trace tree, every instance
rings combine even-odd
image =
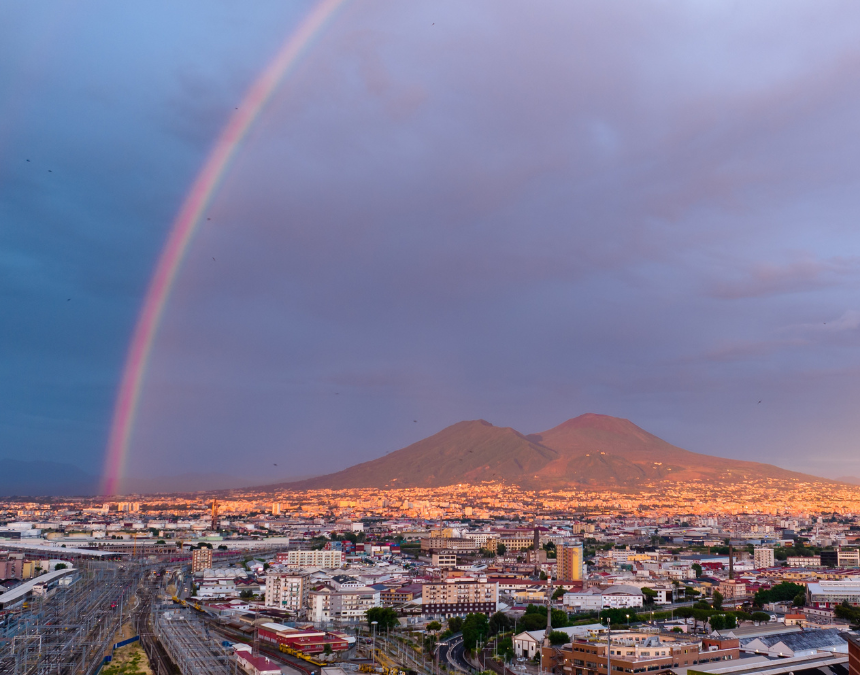
[[[539,575],[540,580],[547,580],[548,577],[547,576],[546,572],[542,571],[541,571]]]
[[[249,589],[244,589],[239,593],[240,598],[248,599],[253,597],[253,592]]]
[[[652,589],[647,587],[642,587],[641,591],[644,597],[644,602],[647,604],[653,604],[657,597],[658,593]]]
[[[502,612],[496,612],[489,618],[489,629],[491,635],[506,631],[512,624],[511,620],[507,615]]]
[[[432,654],[435,648],[436,642],[437,640],[435,635],[425,635],[423,642],[423,648],[425,653]]]
[[[611,625],[622,625],[627,624],[628,620],[627,616],[629,615],[631,622],[638,620],[638,617],[632,609],[605,609],[600,612],[600,619],[605,622],[607,619],[611,620]]]
[[[496,549],[497,555],[499,556],[503,556],[506,554],[507,550],[507,546],[501,543],[498,543]]]
[[[702,566],[698,563],[695,563],[691,565],[691,567],[694,571],[696,575],[696,578],[701,578],[702,576],[703,570]]]
[[[720,614],[716,614],[708,618],[712,631],[720,631],[725,629],[725,615]]]
[[[756,611],[751,614],[751,620],[758,622],[764,622],[766,623],[770,621],[771,617],[770,613],[760,611]]]
[[[567,643],[571,641],[571,638],[565,632],[559,631],[551,631],[548,637],[551,645],[558,645]]]
[[[457,633],[461,631],[463,623],[463,618],[458,616],[453,616],[448,618],[448,629],[453,633]]]
[[[558,587],[554,592],[551,599],[555,600],[559,598],[559,597],[563,597],[566,592],[566,590],[562,587]]]
[[[713,596],[713,608],[716,610],[722,610],[723,596],[719,591],[714,591]]]
[[[333,651],[330,643],[326,643],[324,646],[324,654],[327,655],[331,655]]]
[[[693,604],[693,609],[703,610],[707,611],[711,609],[711,607],[705,600],[700,600]]]
[[[59,563],[54,567],[55,571],[66,569],[68,566],[64,563]]]
[[[371,626],[373,621],[377,622],[376,628],[377,632],[395,628],[399,626],[399,622],[396,611],[390,607],[373,607],[366,612],[368,626]]]
[[[426,627],[426,629],[434,632],[438,632],[442,627],[441,623],[437,621],[433,621],[429,622]]]
[[[471,651],[475,649],[479,641],[484,641],[489,633],[488,617],[482,613],[469,613],[463,622],[462,627],[463,643],[466,650]]]
[[[806,602],[806,592],[801,592],[796,595],[793,600],[793,607],[803,607]]]
[[[798,594],[805,593],[806,589],[804,585],[787,582],[782,582],[767,590],[762,589],[756,592],[753,601],[755,606],[762,607],[766,604],[770,603],[786,601],[793,601]]]
[[[219,551],[220,550],[224,550],[224,551],[228,550],[228,547],[226,545],[222,544],[217,547]]]

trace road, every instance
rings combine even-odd
[[[457,633],[446,641],[439,644],[439,661],[445,661],[457,670],[469,673],[473,672],[474,668],[465,660],[463,638],[461,633]]]

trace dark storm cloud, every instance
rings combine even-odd
[[[133,444],[136,471],[158,473],[168,466],[225,470],[240,457],[261,465],[285,457],[298,475],[338,468],[412,442],[460,419],[481,417],[531,433],[586,411],[622,415],[688,449],[770,461],[816,473],[808,454],[851,462],[858,385],[857,319],[860,93],[854,82],[860,55],[852,29],[859,10],[849,3],[638,5],[478,3],[364,3],[348,4],[280,88],[249,134],[194,240],[160,331]],[[79,328],[103,326],[87,358],[102,377],[85,407],[95,429],[106,420],[119,362],[157,248],[190,180],[235,100],[283,33],[270,30],[272,5],[248,20],[219,5],[199,28],[187,17],[168,35],[175,64],[156,59],[146,39],[124,50],[124,63],[139,72],[145,96],[107,77],[72,74],[49,90],[67,110],[84,90],[100,121],[72,138],[62,116],[43,114],[32,124],[70,145],[95,142],[94,177],[65,188],[75,206],[80,259],[18,227],[21,244],[0,252],[3,278],[32,290],[71,283],[42,272],[59,259],[94,299]],[[23,218],[46,207],[37,181],[4,163],[0,170],[29,185],[2,203]],[[43,316],[19,334],[13,351],[38,332],[45,342],[32,354],[57,353],[52,320]],[[120,231],[104,215],[131,204],[138,208]],[[88,63],[98,51],[70,45],[70,54]],[[264,33],[271,48],[244,52]],[[130,266],[129,246],[145,252]],[[33,411],[44,396],[34,384]],[[832,474],[860,472],[847,464]]]

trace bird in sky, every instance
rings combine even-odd
[[[67,298],[67,302],[71,300],[71,298]]]
[[[52,170],[48,170],[48,172],[52,172]]]
[[[417,423],[417,420],[413,420],[414,423]]]
[[[28,162],[30,162],[30,159],[25,160]]]
[[[763,401],[761,400],[759,400],[758,403],[759,404]]]
[[[211,221],[211,217],[208,217],[207,220],[210,221]]]
[[[212,258],[214,262],[216,260],[213,256]]]
[[[276,463],[272,464],[275,466],[278,466],[278,464]]]

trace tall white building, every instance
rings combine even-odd
[[[266,606],[297,612],[301,612],[307,605],[310,587],[309,580],[309,572],[270,572],[266,577],[265,602]]]
[[[754,550],[754,565],[756,569],[760,569],[772,567],[775,565],[774,551],[772,548],[762,547],[756,547]]]
[[[286,564],[291,567],[307,567],[338,568],[342,567],[345,561],[345,555],[343,551],[335,550],[290,550],[292,551],[278,553],[276,556],[276,563],[281,564]]]

